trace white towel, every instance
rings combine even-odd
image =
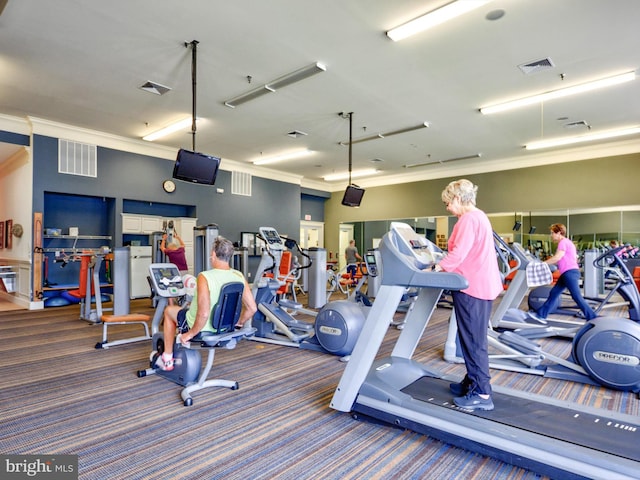
[[[553,277],[549,265],[543,262],[535,261],[528,264],[526,268],[526,275],[527,283],[528,287],[534,287],[551,284]]]

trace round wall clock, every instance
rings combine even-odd
[[[165,180],[163,183],[163,188],[167,193],[171,193],[175,191],[176,187],[175,183],[171,180]]]

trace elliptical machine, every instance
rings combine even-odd
[[[303,253],[295,240],[282,238],[273,227],[260,227],[259,235],[265,244],[265,249],[254,280],[253,291],[258,309],[252,320],[252,326],[257,330],[252,340],[317,351],[337,355],[347,360],[362,329],[365,319],[364,311],[355,301],[343,300],[327,303],[317,312],[303,308],[302,304],[289,300],[278,298],[278,289],[287,281],[286,277],[278,279],[283,252],[287,249],[296,248],[298,252],[308,259],[310,263],[297,268],[309,268],[311,264],[309,257]],[[289,312],[290,310],[305,313],[316,318],[313,323],[296,319]]]
[[[640,395],[640,322],[621,317],[598,317],[575,329],[570,357],[566,359],[558,357],[544,350],[541,345],[514,331],[497,332],[490,326],[487,333],[490,346],[501,353],[490,355],[490,368],[540,375],[546,377],[604,386],[621,391],[630,391]],[[462,363],[463,359],[458,352],[457,329],[454,310],[450,319],[448,335],[445,345],[445,360],[454,363]],[[498,256],[504,248],[512,250],[494,234]],[[553,364],[543,365],[544,360],[554,362]],[[500,302],[509,301],[505,295]],[[528,329],[523,329],[525,335]]]
[[[595,269],[601,273],[602,277],[608,276],[614,283],[605,297],[596,299],[585,297],[588,302],[594,302],[598,304],[594,309],[597,314],[601,314],[606,306],[616,293],[620,295],[628,306],[628,313],[629,319],[638,322],[640,321],[640,293],[632,275],[624,261],[624,256],[627,251],[634,248],[628,245],[623,245],[613,249],[607,250],[592,261],[592,265],[584,265]],[[544,286],[536,288],[529,293],[528,300],[529,309],[538,310],[547,300],[551,287]],[[549,313],[562,313],[562,307],[558,306]],[[576,312],[575,307],[568,312],[577,316],[582,312]]]

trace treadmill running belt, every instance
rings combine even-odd
[[[600,417],[574,409],[566,408],[493,392],[493,401],[496,408],[492,411],[471,411],[467,413],[517,428],[603,452],[637,461],[640,461],[640,424],[623,424],[616,420],[610,419],[605,416]],[[440,405],[445,408],[452,408],[452,396],[448,387],[449,382],[441,379],[424,376],[401,390],[415,399],[431,404]]]

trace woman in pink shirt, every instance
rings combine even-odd
[[[453,302],[458,329],[458,335],[467,372],[462,382],[450,384],[451,392],[455,395],[454,402],[457,406],[467,409],[493,410],[494,406],[491,396],[487,332],[494,299],[504,290],[495,251],[492,227],[486,214],[475,206],[476,200],[477,186],[465,179],[450,183],[442,193],[441,197],[448,211],[458,218],[448,242],[448,253],[433,269],[437,271],[455,272],[465,277],[470,285],[466,290],[453,292]]]
[[[591,320],[597,317],[596,313],[592,309],[582,296],[579,285],[580,275],[579,267],[577,261],[576,247],[570,239],[566,238],[566,227],[562,224],[553,224],[550,228],[551,235],[553,242],[558,244],[555,254],[545,260],[545,263],[558,266],[560,276],[550,291],[549,296],[545,302],[535,313],[529,312],[535,319],[542,320],[546,319],[548,313],[556,309],[558,305],[560,296],[565,289],[568,289],[572,298],[582,312],[586,320]]]

